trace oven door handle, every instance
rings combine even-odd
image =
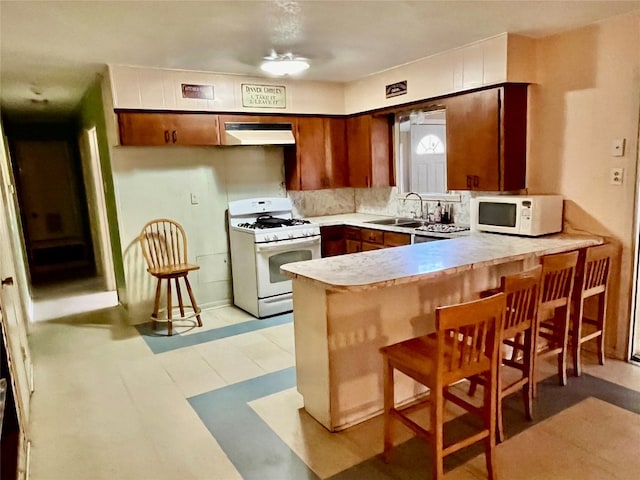
[[[282,250],[289,250],[293,247],[297,248],[301,248],[309,246],[314,246],[320,244],[321,239],[320,236],[316,236],[309,239],[302,240],[300,239],[289,239],[275,242],[263,243],[256,244],[256,252],[264,252]]]

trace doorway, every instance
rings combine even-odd
[[[635,236],[634,259],[634,275],[632,291],[632,301],[631,314],[632,318],[631,327],[631,333],[629,353],[629,357],[631,361],[640,365],[640,301],[638,297],[640,294],[640,195],[637,187],[640,185],[640,170],[636,179],[636,204],[635,209],[636,213],[635,224]],[[640,126],[639,124],[638,139],[638,144],[640,144]],[[636,161],[640,161],[640,151],[638,151]]]
[[[6,129],[24,238],[24,249],[27,259],[33,305],[31,320],[45,320],[118,304],[107,224],[105,217],[99,154],[96,145],[95,131],[78,134],[79,128],[74,120],[43,121],[3,119]]]

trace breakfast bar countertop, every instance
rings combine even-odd
[[[291,278],[311,281],[333,291],[362,290],[413,282],[419,280],[528,258],[583,248],[603,243],[603,238],[594,235],[558,234],[541,237],[523,237],[478,232],[465,236],[439,241],[377,250],[292,263],[281,266],[281,270]]]

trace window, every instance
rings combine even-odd
[[[438,135],[431,133],[429,133],[422,138],[418,143],[415,154],[419,155],[440,154],[445,154],[444,143]]]
[[[396,161],[397,165],[399,193],[406,193],[411,191],[423,194],[441,194],[446,192],[446,113],[444,109],[435,110],[408,112],[397,115],[396,124],[398,144]]]

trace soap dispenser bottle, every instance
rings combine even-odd
[[[440,203],[439,201],[436,207],[435,206],[434,216],[434,220],[436,223],[440,223],[442,219],[442,208]]]

